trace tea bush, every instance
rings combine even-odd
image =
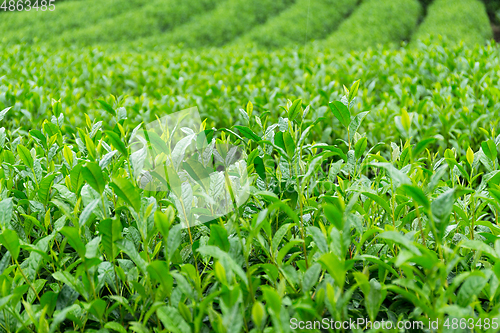
[[[325,0],[298,0],[295,4],[269,20],[264,24],[253,29],[240,40],[236,43],[255,43],[265,47],[272,48],[282,47],[288,45],[303,45],[311,40],[320,39],[324,38],[338,27],[339,24],[350,14],[357,4],[358,0],[343,0],[339,1]]]
[[[422,14],[422,7],[417,0],[367,0],[362,2],[349,18],[342,22],[338,28],[325,42],[325,46],[334,48],[340,51],[347,50],[361,50],[381,44],[398,44],[404,40],[408,40],[416,28],[418,22]]]
[[[116,43],[122,41],[130,41],[139,38],[163,33],[187,22],[201,13],[209,12],[221,1],[209,0],[191,0],[181,1],[157,0],[151,2],[136,10],[128,11],[120,15],[100,21],[93,25],[76,30],[67,31],[53,40],[56,42],[61,41],[72,44],[76,43],[78,44],[91,45],[111,42]]]
[[[344,320],[364,318],[395,323],[401,320],[422,321],[426,327],[438,318],[442,331],[454,331],[459,317],[474,324],[474,332],[497,332],[499,316],[500,204],[499,134],[500,90],[496,85],[500,78],[500,51],[495,44],[445,47],[430,44],[411,49],[339,53],[326,49],[265,51],[232,49],[151,51],[140,49],[123,52],[101,48],[55,49],[42,46],[0,45],[0,332],[21,332],[282,332],[301,331],[292,322],[327,319]],[[205,224],[181,229],[182,209],[208,196],[202,181],[199,186],[181,186],[182,191],[153,192],[141,188],[141,155],[134,146],[141,123],[196,105],[205,121],[199,131],[215,143],[240,146],[251,186],[249,199],[232,213]],[[194,168],[187,173],[175,168],[179,180],[200,179]],[[208,186],[224,187],[231,173]],[[232,159],[227,150],[220,149],[220,159]],[[150,143],[163,148],[161,136]],[[210,156],[214,153],[208,148],[197,154]]]
[[[350,82],[361,76],[370,90],[360,90],[359,108],[373,110],[370,116],[376,114],[365,131],[372,145],[385,140],[398,141],[401,133],[393,126],[387,126],[398,113],[400,105],[420,115],[418,124],[425,123],[415,135],[416,139],[439,135],[443,136],[443,146],[458,146],[467,139],[476,149],[483,136],[478,124],[467,126],[470,119],[481,116],[488,122],[495,120],[495,112],[500,105],[495,84],[500,78],[498,71],[499,60],[495,47],[478,47],[471,49],[452,47],[442,51],[433,46],[388,52],[374,51],[341,55],[330,49],[312,48],[305,54],[287,50],[268,52],[260,50],[211,50],[207,51],[172,49],[158,54],[142,49],[105,55],[100,49],[70,48],[66,51],[59,51],[57,57],[50,57],[50,49],[44,46],[30,47],[15,46],[2,48],[0,63],[0,108],[13,107],[10,112],[12,126],[40,125],[50,111],[51,99],[60,100],[69,125],[67,131],[86,122],[82,112],[109,122],[107,116],[96,110],[95,100],[111,95],[128,95],[125,101],[130,121],[137,122],[155,120],[155,114],[175,112],[197,104],[203,117],[210,117],[211,125],[228,126],[239,119],[239,109],[250,100],[258,112],[267,112],[274,118],[279,116],[280,105],[286,104],[287,100],[301,98],[320,114],[324,114],[324,107],[329,101],[340,98],[341,82]],[[335,140],[332,133],[337,127],[333,123],[315,134],[314,140],[331,143]],[[466,107],[472,112],[467,118],[461,118],[468,113],[454,113],[454,109],[461,110]],[[421,99],[428,100],[424,107],[419,104]]]
[[[341,52],[354,49],[363,49],[381,44],[399,45],[401,41],[424,39],[431,33],[449,36],[452,43],[464,36],[468,44],[491,38],[491,31],[484,7],[478,0],[459,1],[450,6],[448,2],[438,1],[428,9],[432,10],[427,18],[428,0],[420,0],[419,5],[417,0],[337,0],[262,0],[254,1],[232,0],[189,0],[183,1],[161,0],[134,0],[130,1],[118,0],[101,1],[89,0],[85,1],[57,1],[56,11],[24,11],[20,13],[2,13],[0,24],[0,41],[11,44],[40,42],[54,46],[110,44],[110,47],[128,49],[142,45],[148,49],[167,49],[173,45],[182,44],[191,47],[220,46],[230,43],[240,48],[250,48],[256,45],[271,48],[304,45],[310,41],[319,40],[332,35],[326,44]],[[485,1],[490,19],[495,22],[499,1]],[[426,18],[418,35],[412,36],[423,14]],[[360,2],[359,9],[354,8]],[[423,13],[422,6],[427,10]]]
[[[169,45],[181,43],[188,47],[215,46],[222,46],[255,26],[262,24],[272,17],[292,4],[294,0],[257,0],[253,1],[237,0],[226,0],[218,5],[214,11],[203,14],[195,20],[187,23],[179,27],[172,32],[163,36],[153,37],[145,41],[144,44],[150,46],[155,46],[159,44],[164,44]]]
[[[415,40],[426,38],[431,35],[440,35],[452,43],[457,43],[461,41],[467,44],[472,45],[479,43],[484,43],[492,37],[492,32],[489,19],[483,3],[478,0],[460,0],[456,1],[450,0],[435,0],[428,8],[427,15],[412,39]]]
[[[0,22],[0,30],[2,33],[0,37],[0,41],[11,43],[12,42],[23,42],[32,43],[34,39],[44,42],[51,41],[58,38],[66,31],[91,26],[102,20],[107,19],[131,10],[136,10],[149,1],[145,0],[109,0],[104,3],[99,0],[90,0],[86,1],[67,1],[60,4],[56,2],[56,10],[52,11],[34,11],[36,10],[6,13]]]

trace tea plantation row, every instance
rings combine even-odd
[[[276,48],[286,46],[302,46],[312,41],[322,41],[326,47],[340,51],[355,49],[361,50],[381,44],[398,46],[403,42],[423,40],[430,35],[440,35],[452,42],[457,43],[462,40],[468,45],[483,44],[493,36],[485,4],[479,0],[463,0],[457,1],[435,0],[429,6],[428,1],[408,0],[307,0],[254,1],[230,0],[217,1],[209,0],[157,0],[149,2],[142,0],[127,1],[121,0],[89,1],[66,1],[58,4],[55,11],[24,11],[20,13],[2,13],[0,41],[4,43],[45,43],[51,45],[87,45],[112,44],[128,48],[140,45],[148,48],[163,49],[176,45],[195,48],[214,47],[231,44],[243,49],[250,43],[264,48]],[[490,16],[495,19],[499,1],[487,1]]]
[[[496,45],[447,47],[419,44],[415,48],[397,51],[381,50],[340,55],[333,50],[316,49],[272,52],[233,49],[205,51],[135,52],[116,53],[111,49],[70,49],[58,51],[41,46],[3,46],[0,53],[0,199],[0,331],[5,332],[99,331],[104,332],[291,332],[291,321],[368,319],[424,321],[464,318],[474,322],[476,332],[496,331],[500,302],[500,247],[499,236],[500,178],[498,158],[500,95],[499,49]],[[167,131],[149,141],[162,152],[156,161],[175,149],[175,163],[169,165],[169,191],[142,190],[144,155],[134,147],[142,122],[149,123],[166,114],[195,106],[205,120],[200,134],[191,130],[186,146],[174,149]],[[197,205],[225,187],[242,185],[249,180],[249,199],[226,216],[189,228],[181,228],[181,222],[198,218]],[[234,151],[223,147],[236,144],[243,152],[237,169],[211,169],[195,159],[213,156],[219,163],[233,164]],[[199,148],[204,136],[209,140],[185,165],[179,159],[190,145]],[[200,175],[209,172],[217,176],[207,184]],[[451,321],[439,331],[454,331]]]

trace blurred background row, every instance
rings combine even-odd
[[[6,11],[0,12],[0,39],[3,44],[45,43],[56,46],[79,45],[89,46],[100,45],[139,46],[154,49],[182,46],[190,48],[232,46],[244,48],[250,45],[271,49],[302,46],[312,42],[321,46],[341,51],[360,50],[379,45],[390,46],[399,46],[404,42],[411,46],[422,40],[445,40],[449,43],[483,44],[492,39],[500,40],[500,0],[291,0],[63,0],[55,0],[55,11],[46,10],[13,12]]]

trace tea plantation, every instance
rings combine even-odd
[[[0,332],[499,332],[500,316],[500,49],[492,39],[490,4],[477,1],[450,1],[421,2],[414,0],[317,1],[308,6],[306,1],[242,1],[238,0],[134,1],[107,0],[123,4],[94,10],[102,1],[59,1],[54,12],[0,13],[0,213]],[[191,128],[165,125],[164,117],[196,106],[203,121]],[[231,207],[225,214],[214,214],[221,203]],[[309,24],[300,13],[313,8]],[[326,25],[316,24],[327,17],[338,18]],[[211,214],[216,217],[205,223],[198,223]],[[288,31],[286,21],[298,23]],[[344,326],[349,321],[365,324]],[[298,29],[305,22],[309,30]]]
[[[235,45],[242,50],[253,44],[261,48],[296,47],[315,41],[324,42],[326,47],[340,50],[361,50],[381,44],[385,46],[398,46],[403,42],[425,39],[430,35],[441,36],[456,44],[462,41],[471,46],[477,43],[484,43],[493,37],[490,19],[500,38],[500,0],[437,0],[433,1],[425,0],[256,0],[252,1],[236,0],[155,0],[151,1],[141,0],[52,0],[55,4],[52,11],[48,9],[28,10],[27,4],[20,12],[13,12],[16,8],[13,4],[22,0],[0,2],[0,32],[0,40],[4,43],[44,43],[52,46],[85,45],[111,45],[129,50],[139,45],[151,49],[168,49],[174,45],[193,48]]]

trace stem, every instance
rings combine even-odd
[[[36,173],[35,175],[34,167],[30,167],[31,171],[32,171],[34,180],[35,180],[35,185],[36,183],[37,188],[39,188],[39,184],[37,180]]]
[[[87,268],[86,263],[84,263],[85,267],[85,269],[87,277],[89,280],[90,285],[91,285],[94,298],[94,299],[98,299],[97,298],[94,282],[93,279],[90,278],[90,274]]]
[[[109,217],[107,215],[107,211],[104,198],[104,195],[101,195],[101,202],[102,200],[103,210],[104,216],[105,218]]]
[[[472,214],[472,218],[470,231],[471,239],[474,240],[474,236],[475,218],[475,202],[474,197],[473,195],[471,200],[472,202],[472,208],[471,206]]]
[[[198,268],[197,257],[193,250],[193,240],[190,228],[192,227],[189,224],[188,218],[182,197],[181,197],[179,201],[180,201],[185,219],[190,241],[191,249],[193,254],[194,264],[195,262],[196,271],[198,271]]]
[[[420,214],[417,203],[415,203],[416,211],[419,223],[419,227],[421,235],[423,245],[426,246],[425,234],[424,233],[422,225],[422,222]]]
[[[348,137],[346,138],[348,138],[349,150],[351,150],[351,144],[350,135],[349,126],[347,126]]]
[[[302,193],[299,193],[300,211],[300,213],[301,237],[303,241],[302,244],[304,256],[305,260],[306,268],[309,268],[307,253],[305,242],[305,229],[303,219],[303,208],[302,197]]]
[[[20,318],[19,314],[14,311],[10,309],[7,310],[17,319],[20,324],[30,332],[35,332],[28,326],[26,326],[26,325],[22,319]],[[6,330],[6,332],[11,332],[8,330]]]
[[[306,268],[309,268],[309,266],[305,241],[305,230],[303,218],[303,194],[302,196],[303,191],[303,187],[305,184],[303,185],[299,183],[297,187],[299,194],[298,192],[298,196],[300,211],[300,225],[301,239],[303,240],[302,244],[302,248],[304,256]],[[300,147],[298,153],[297,158],[300,158],[302,155],[302,147]],[[295,172],[298,177],[298,169],[297,171],[298,162],[294,164],[295,168]]]
[[[392,191],[391,195],[392,209],[392,217],[393,227],[396,228],[395,221],[395,192],[392,179],[391,177],[391,185]]]
[[[17,266],[20,272],[25,280],[28,284],[30,286],[39,302],[40,302],[40,298],[36,290],[32,284],[28,279],[24,273],[17,260],[16,258],[15,260],[16,266]]]
[[[117,293],[121,296],[122,296],[121,287],[120,289],[119,282],[117,274],[116,265],[113,261],[113,266],[115,278],[116,287]],[[121,305],[120,303],[120,307],[121,309]]]

